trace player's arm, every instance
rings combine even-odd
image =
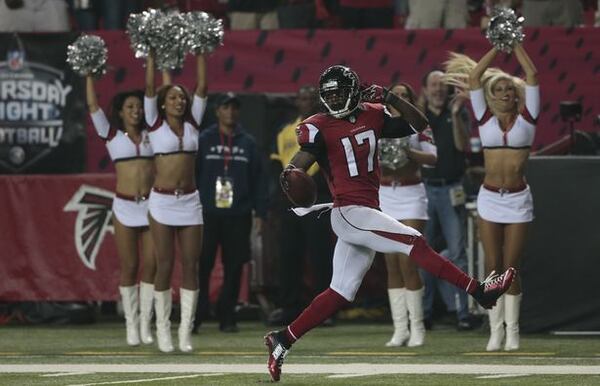
[[[385,132],[384,137],[402,137],[409,136],[422,131],[428,127],[428,121],[424,114],[414,105],[402,98],[390,92],[385,88],[378,85],[372,85],[362,89],[361,94],[361,100],[364,102],[385,104],[386,109],[384,127]],[[390,109],[394,114],[390,114]]]
[[[280,185],[283,191],[287,193],[289,190],[288,174],[292,169],[297,168],[301,169],[305,172],[309,169],[316,160],[316,156],[311,153],[306,151],[300,150],[293,156],[290,162],[283,170],[280,175]]]
[[[296,153],[285,167],[280,175],[280,184],[284,192],[287,192],[289,188],[288,175],[291,170],[295,168],[301,169],[305,172],[311,167],[321,153],[323,148],[322,138],[316,126],[312,124],[300,124],[296,130],[298,143],[300,146],[300,150]]]
[[[388,92],[385,98],[385,103],[392,107],[400,113],[402,117],[401,118],[395,117],[390,119],[395,120],[403,120],[409,124],[415,131],[420,132],[424,130],[428,127],[428,121],[424,114],[414,105],[402,98],[392,93]],[[403,126],[398,122],[397,124],[402,128]]]
[[[300,148],[296,154],[294,155],[285,169],[294,168],[298,168],[302,169],[306,172],[325,151],[325,147],[323,139],[317,125],[313,122],[302,122],[296,129],[297,141]]]
[[[300,150],[293,156],[290,162],[285,169],[296,168],[302,169],[306,172],[312,165],[316,160],[316,156],[311,153],[306,151]]]

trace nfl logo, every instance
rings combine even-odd
[[[25,56],[23,51],[15,50],[13,51],[9,51],[7,54],[7,60],[9,68],[13,71],[18,71],[22,69],[24,64],[24,56]]]

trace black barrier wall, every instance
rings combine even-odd
[[[523,298],[521,320],[521,331],[526,332],[537,332],[555,330],[600,330],[600,157],[533,157],[529,162],[527,176],[533,194],[535,209],[535,219],[532,225],[522,265]]]

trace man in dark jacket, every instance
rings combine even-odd
[[[196,170],[196,180],[202,201],[204,221],[204,230],[203,245],[199,271],[200,293],[196,321],[198,326],[207,315],[209,307],[209,278],[213,268],[218,247],[220,246],[224,273],[224,279],[216,310],[221,332],[238,332],[235,311],[240,288],[240,281],[243,265],[250,260],[250,235],[253,224],[260,230],[266,211],[266,189],[263,180],[262,160],[255,139],[239,125],[240,100],[234,93],[227,93],[218,98],[216,109],[217,124],[207,128],[200,133]]]

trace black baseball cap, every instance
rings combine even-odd
[[[224,105],[233,104],[238,108],[241,106],[241,101],[237,95],[235,93],[231,92],[226,92],[228,93],[222,94],[216,99],[216,106],[219,107]]]

